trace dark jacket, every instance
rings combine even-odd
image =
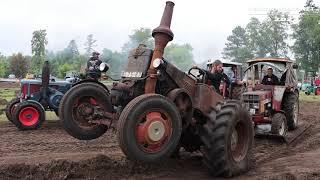
[[[262,84],[267,85],[279,85],[279,81],[278,77],[273,74],[272,75],[270,78],[268,75],[265,75],[262,81]]]
[[[223,80],[227,83],[225,84],[230,84],[230,81],[228,77],[225,73],[221,72],[223,73],[212,73],[208,71],[206,71],[207,77],[212,83],[212,85],[216,91],[216,92],[220,93],[219,89],[221,81],[222,80]]]
[[[101,75],[101,71],[100,73],[99,67],[102,62],[102,61],[96,58],[92,57],[88,60],[87,65],[87,72],[86,72],[88,76],[89,76],[96,79],[97,77],[98,79]]]

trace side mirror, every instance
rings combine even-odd
[[[106,63],[101,63],[99,67],[99,69],[101,72],[105,72],[108,71],[109,67],[110,66]]]
[[[298,69],[298,65],[297,64],[293,64],[292,68],[294,69]]]

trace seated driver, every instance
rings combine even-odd
[[[208,70],[204,70],[206,73],[208,79],[212,82],[212,86],[214,87],[214,90],[220,94],[219,87],[222,79],[223,80],[228,84],[230,84],[230,83],[229,79],[225,73],[223,73],[222,62],[219,60],[215,60],[212,64],[211,66],[208,66]]]
[[[99,55],[101,55],[97,52],[93,52],[91,57],[90,58],[87,63],[86,74],[91,78],[95,79],[99,79],[101,77],[101,73],[99,69],[99,65],[103,62],[99,59]]]
[[[273,74],[273,70],[271,67],[267,69],[267,75],[265,75],[262,81],[262,84],[267,85],[277,85],[279,84],[279,80],[278,77]]]

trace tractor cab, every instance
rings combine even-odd
[[[246,92],[243,93],[241,98],[247,109],[250,112],[255,128],[257,134],[271,134],[285,137],[287,129],[292,130],[297,127],[298,119],[298,100],[299,94],[297,86],[296,66],[292,60],[281,58],[259,58],[257,59],[247,61],[248,67],[245,71],[245,76],[243,80],[246,86]],[[272,69],[275,76],[279,80],[274,83],[263,83],[263,78],[269,78],[270,76],[266,76],[268,70]]]

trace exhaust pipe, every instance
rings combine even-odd
[[[145,89],[145,93],[153,93],[155,92],[156,78],[156,70],[153,66],[153,61],[158,58],[162,58],[163,56],[164,50],[166,46],[169,41],[173,40],[174,35],[170,28],[171,24],[172,17],[173,11],[174,3],[170,1],[167,1],[166,4],[162,17],[161,21],[159,26],[152,31],[152,36],[154,37],[155,41],[155,46],[151,62],[149,67],[148,72],[149,77],[146,80]]]

